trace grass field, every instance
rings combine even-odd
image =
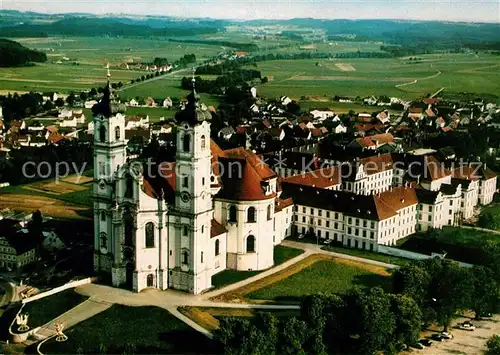
[[[375,273],[357,264],[352,264],[326,260],[320,260],[299,272],[277,282],[247,294],[247,297],[253,299],[260,299],[281,301],[282,300],[297,300],[307,295],[319,293],[336,293],[343,294],[355,286],[368,287],[382,286],[385,290],[390,290],[391,279],[385,274],[381,274]]]
[[[479,247],[484,245],[485,241],[491,241],[496,243],[500,243],[500,235],[488,232],[477,230],[468,229],[453,227],[445,227],[441,230],[437,231],[432,235],[436,236],[437,241],[447,243],[458,245]]]
[[[453,54],[419,56],[422,60],[415,62],[404,59],[337,59],[329,61],[307,60],[284,60],[263,62],[257,63],[257,69],[265,76],[271,77],[270,82],[259,86],[258,93],[263,96],[270,97],[277,97],[285,95],[298,99],[302,96],[307,96],[319,98],[323,97],[330,98],[335,95],[357,96],[380,95],[396,96],[410,99],[432,93],[444,86],[445,92],[456,93],[465,91],[480,94],[492,94],[497,95],[500,90],[500,57],[484,54],[479,55]],[[355,70],[345,70],[351,67]]]
[[[43,215],[64,218],[88,218],[92,213],[90,209],[92,206],[92,193],[91,189],[92,179],[84,176],[77,182],[76,175],[71,175],[57,182],[53,179],[42,180],[31,183],[6,187],[0,189],[0,209],[7,208],[18,211],[32,212],[39,209]]]
[[[32,328],[44,325],[86,300],[86,297],[76,293],[73,289],[69,289],[56,294],[26,304],[23,309],[22,313],[29,313],[28,325]]]
[[[206,354],[217,353],[214,343],[203,335],[197,332],[181,321],[174,317],[166,310],[155,307],[127,307],[114,304],[111,308],[65,331],[69,339],[61,343],[51,340],[44,344],[41,349],[44,354],[73,354],[77,353],[90,354],[102,354],[106,353],[115,354],[191,354],[202,353]]]
[[[227,269],[217,274],[212,277],[212,283],[215,288],[220,288],[225,286],[231,284],[241,281],[258,274],[263,271],[239,271]],[[303,253],[303,250],[298,249],[279,245],[274,248],[274,266],[280,265],[288,260],[293,258]]]

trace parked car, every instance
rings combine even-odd
[[[322,241],[322,243],[327,245],[331,243],[331,240],[330,239],[326,239]]]
[[[441,342],[445,339],[444,338],[441,334],[432,334],[431,338],[435,341],[437,341]]]
[[[462,323],[461,323],[458,325],[460,330],[474,331],[476,327],[469,321],[467,321]]]
[[[480,317],[483,318],[491,318],[493,316],[492,313],[484,313],[483,315],[482,313]]]
[[[428,347],[430,347],[432,344],[433,343],[432,340],[427,339],[424,339],[420,340],[420,343],[425,346]]]
[[[452,339],[453,337],[454,336],[450,333],[446,332],[442,332],[441,335],[444,339]]]
[[[299,234],[298,239],[301,239],[305,238],[305,234]]]

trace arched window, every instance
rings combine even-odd
[[[247,222],[254,223],[252,222],[256,222],[255,209],[254,207],[249,207],[247,213]]]
[[[101,232],[100,235],[100,247],[103,248],[107,248],[107,234],[105,232]]]
[[[190,150],[190,138],[191,138],[189,134],[185,134],[183,138],[183,151],[185,152],[189,152]]]
[[[216,239],[215,244],[215,254],[216,256],[220,254],[220,243],[218,239]]]
[[[247,253],[251,252],[255,252],[255,237],[252,235],[251,235],[247,237],[246,246],[246,251]]]
[[[106,213],[103,211],[101,211],[101,218],[100,216],[101,221],[106,221]]]
[[[155,228],[154,223],[150,222],[148,222],[145,227],[145,242],[146,248],[154,248],[155,244]]]
[[[204,149],[206,145],[206,139],[204,135],[202,135],[201,138],[201,148]]]
[[[267,208],[267,219],[270,220],[271,220],[271,214],[272,210],[271,205],[268,205]]]
[[[106,139],[105,140],[106,136],[106,129],[105,127],[101,125],[99,131],[99,138],[101,143],[104,143]]]
[[[129,174],[126,178],[126,182],[125,197],[128,198],[133,198],[133,179]]]
[[[188,264],[189,254],[187,250],[183,250],[182,253],[182,264]]]
[[[229,222],[237,222],[237,210],[235,205],[231,205],[229,209]]]
[[[120,128],[121,127],[117,126],[115,128],[115,140],[119,140],[120,138]]]

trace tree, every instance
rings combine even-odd
[[[73,106],[73,105],[75,101],[75,96],[73,92],[69,92],[71,93],[67,96],[66,101],[67,104],[68,102],[68,105]]]
[[[478,219],[478,226],[489,229],[496,229],[496,224],[495,219],[492,213],[487,211],[482,213],[481,213]]]
[[[486,344],[487,350],[486,349],[485,355],[496,355],[500,354],[500,336],[498,335],[493,335],[487,342]]]
[[[378,351],[389,350],[394,347],[394,342],[393,335],[395,331],[396,323],[395,317],[391,310],[391,304],[389,296],[380,287],[376,287],[365,293],[359,290],[355,295],[354,308],[350,310],[353,318],[358,320],[359,324],[360,347],[360,351],[365,354],[371,354]]]
[[[430,276],[425,269],[416,263],[408,263],[394,272],[393,277],[393,289],[394,293],[399,293],[404,294],[410,297],[420,306],[422,306],[427,296],[427,293],[431,279]]]
[[[475,318],[478,319],[485,313],[492,311],[494,307],[498,294],[498,286],[493,274],[492,270],[483,266],[474,265],[473,268],[466,270],[467,274],[467,279],[470,283],[470,287],[468,291],[469,299],[469,306],[475,313]]]
[[[429,294],[430,304],[436,313],[436,319],[438,324],[443,326],[443,330],[447,331],[450,322],[453,316],[459,309],[463,309],[467,307],[468,281],[466,271],[458,266],[458,264],[447,260],[441,260],[440,258],[438,262],[427,264],[433,267],[442,266],[435,272],[429,272],[433,278],[430,285],[430,289],[432,293]]]
[[[301,114],[300,113],[300,106],[296,101],[292,100],[286,107],[286,111],[295,115]]]
[[[308,328],[306,322],[300,320],[295,317],[291,317],[286,320],[282,326],[280,331],[278,345],[278,349],[277,353],[281,355],[306,355],[306,352],[304,348],[304,344],[308,336]]]
[[[421,329],[422,319],[422,313],[417,303],[410,297],[406,295],[401,294],[397,295],[390,295],[391,303],[391,310],[395,317],[396,324],[394,336],[397,343],[410,345],[414,344],[418,341],[419,333]]]
[[[86,101],[88,99],[88,95],[87,92],[83,91],[79,94],[79,96],[82,101]]]
[[[56,99],[55,104],[57,107],[61,107],[64,106],[64,100],[62,98],[57,98],[59,99]]]
[[[47,100],[43,105],[43,109],[47,111],[49,111],[55,108],[55,106],[53,102],[49,100]]]
[[[215,333],[215,339],[219,341],[223,347],[226,355],[261,355],[272,354],[272,352],[267,352],[273,347],[274,343],[268,334],[264,333],[266,329],[260,329],[256,326],[246,319],[230,318],[221,321],[219,328]],[[276,328],[271,330],[272,336],[276,336],[277,332],[277,326],[275,326],[276,321],[270,319],[264,320],[260,319],[260,325],[265,324],[269,326],[269,329]]]
[[[97,90],[94,88],[92,88],[89,93],[90,98],[91,97],[95,97],[97,94]]]

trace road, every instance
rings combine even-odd
[[[186,69],[179,69],[181,70],[172,71],[164,75],[156,76],[150,79],[149,79],[124,86],[115,90],[117,92],[119,92],[128,89],[145,84],[158,80],[165,78],[165,76],[172,76],[172,75],[181,73],[185,71],[188,72],[186,71],[192,72],[192,70]],[[148,73],[151,74],[151,72]]]

